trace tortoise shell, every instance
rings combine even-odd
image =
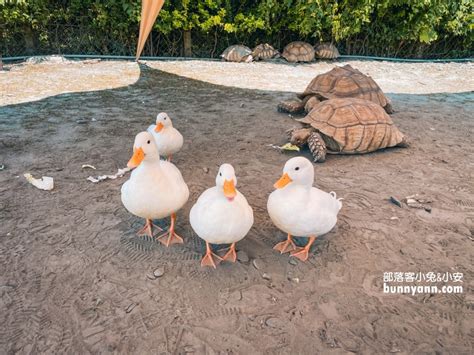
[[[312,111],[306,116],[298,121],[310,125],[322,134],[330,152],[337,154],[353,154],[366,153],[389,147],[400,145],[404,145],[405,141],[404,136],[393,123],[389,115],[385,112],[381,106],[368,100],[353,98],[346,98],[342,99],[333,99],[322,102],[314,107]]]
[[[309,84],[303,93],[297,95],[299,99],[303,99],[307,96],[315,94],[318,99],[323,100],[337,98],[344,98],[348,97],[359,98],[369,100],[378,104],[382,107],[389,113],[393,112],[390,101],[371,77],[363,74],[349,65],[341,67],[335,67],[330,71],[315,77]]]
[[[296,41],[288,44],[284,49],[282,55],[288,62],[310,62],[314,60],[315,56],[315,52],[313,47],[308,43],[300,41]]]
[[[339,58],[340,54],[337,48],[331,43],[324,43],[317,45],[315,48],[315,56],[321,59],[334,59]]]
[[[262,44],[260,44],[256,46],[253,50],[252,55],[255,61],[256,60],[268,60],[280,56],[280,53],[270,45],[266,43]]]
[[[242,45],[234,45],[227,47],[221,55],[222,58],[227,61],[236,62],[243,62],[243,61],[247,62],[252,60],[251,52],[252,54],[252,52],[250,48],[246,46]]]

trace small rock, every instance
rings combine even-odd
[[[242,300],[242,292],[239,290],[233,292],[228,296],[229,301],[234,302]]]
[[[162,276],[163,276],[165,271],[163,267],[159,267],[153,271],[153,275],[157,278],[161,277]]]
[[[245,106],[244,103],[241,103],[240,106],[242,108]]]
[[[203,170],[206,174],[207,173],[209,172],[209,168],[208,167],[204,167]]]
[[[293,277],[295,278],[289,278],[289,280],[293,282],[298,283],[300,282],[300,279],[297,277]]]
[[[351,339],[345,338],[340,340],[343,349],[349,352],[355,353],[359,353],[360,351],[360,347],[358,343],[355,340]]]
[[[154,274],[152,273],[148,273],[147,272],[146,277],[151,280],[155,280],[156,278]]]
[[[184,352],[187,353],[194,353],[196,352],[195,348],[191,345],[185,345],[184,348]]]
[[[270,317],[265,320],[265,325],[272,328],[283,328],[284,326],[284,322],[278,318],[274,317]]]
[[[400,348],[399,348],[394,345],[393,345],[389,351],[389,353],[397,353],[401,352]]]
[[[390,198],[390,202],[396,205],[401,208],[402,206],[401,202],[396,198],[392,196]]]
[[[259,259],[255,259],[252,261],[252,265],[256,268],[255,269],[259,270],[261,266],[261,263],[257,260]]]
[[[407,198],[406,203],[409,205],[418,204],[418,201],[413,198]]]
[[[395,216],[394,216],[389,219],[391,220],[399,220],[399,218]]]
[[[3,164],[1,164],[0,167],[0,171],[4,170],[5,169],[5,165]]]
[[[267,280],[271,280],[271,276],[269,274],[265,273],[263,273],[262,276],[262,278]]]
[[[239,250],[237,253],[237,260],[242,263],[246,263],[249,262],[249,258],[246,252],[242,250]]]
[[[294,258],[290,258],[288,262],[289,264],[294,265],[294,266],[298,264],[297,260]]]

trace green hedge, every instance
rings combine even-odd
[[[473,0],[264,0],[251,1],[217,0],[166,0],[145,50],[144,55],[183,56],[183,31],[190,31],[192,36],[192,49],[195,56],[216,56],[229,44],[242,43],[252,46],[263,41],[268,42],[281,49],[289,41],[300,39],[315,43],[329,41],[335,43],[343,54],[436,58],[472,56],[473,50]],[[5,56],[58,53],[134,55],[140,16],[140,1],[118,0],[71,0],[67,1],[35,0],[28,1],[0,0],[0,52]]]

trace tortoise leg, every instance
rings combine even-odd
[[[298,113],[303,113],[304,111],[304,107],[305,103],[302,101],[291,100],[293,101],[284,101],[280,102],[277,108],[278,108],[278,112],[291,113],[297,114]]]
[[[252,54],[249,54],[249,55],[243,58],[243,60],[246,64],[247,63],[254,61],[254,58]]]
[[[410,143],[409,139],[405,136],[404,136],[401,141],[401,142],[396,145],[397,147],[401,147],[406,148],[410,147]]]
[[[307,100],[306,101],[304,108],[305,112],[308,113],[318,104],[321,102],[317,97],[313,96],[309,96]]]
[[[314,159],[314,162],[324,162],[326,158],[327,149],[324,141],[320,134],[318,132],[314,131],[309,135],[308,140],[308,145]]]

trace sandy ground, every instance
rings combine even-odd
[[[266,199],[286,160],[297,153],[282,154],[267,145],[285,143],[284,131],[296,124],[290,117],[275,111],[278,101],[293,97],[317,72],[329,69],[334,64],[322,63],[298,66],[275,64],[242,64],[187,62],[155,62],[140,66],[125,62],[70,63],[8,66],[1,75],[0,144],[0,214],[0,353],[64,353],[283,354],[408,353],[471,354],[474,346],[473,252],[474,210],[473,172],[473,64],[402,64],[355,62],[350,64],[372,75],[389,95],[396,111],[392,119],[410,138],[413,146],[358,156],[330,156],[326,162],[315,166],[315,185],[345,198],[336,229],[316,240],[308,262],[290,263],[287,255],[279,255],[271,247],[285,236],[273,226],[266,212]],[[128,213],[120,203],[120,186],[128,177],[93,185],[85,179],[92,174],[113,173],[130,159],[134,134],[148,126],[157,112],[167,110],[187,142],[175,160],[191,190],[190,200],[178,216],[178,232],[187,243],[167,249],[153,239],[134,236],[142,221]],[[250,258],[234,264],[223,264],[216,270],[199,267],[205,245],[191,230],[188,220],[189,208],[203,190],[213,184],[217,167],[223,161],[235,165],[241,190],[254,208],[255,224],[247,238],[237,245]],[[462,272],[464,292],[459,294],[384,295],[383,272]],[[417,193],[432,200],[432,211],[398,207],[388,201],[390,195],[400,198]],[[37,190],[21,176],[24,172],[55,177],[56,188],[49,192]],[[165,275],[153,280],[146,275],[160,267]],[[98,171],[81,170],[82,164],[93,164]]]
[[[67,60],[61,57],[42,61],[33,65],[27,63],[7,66],[8,71],[0,72],[0,105],[12,104],[37,100],[61,93],[67,93],[111,89],[133,84],[138,80],[140,73],[139,67],[135,62],[90,60],[80,61]],[[303,92],[312,76],[331,70],[336,63],[322,61],[317,63],[292,65],[278,60],[271,63],[233,63],[195,60],[197,61],[143,61],[147,66],[184,77],[218,85],[270,91]],[[374,78],[383,90],[387,93],[424,94],[441,93],[453,93],[474,91],[474,63],[404,63],[361,61],[337,61],[337,65],[349,64]]]

